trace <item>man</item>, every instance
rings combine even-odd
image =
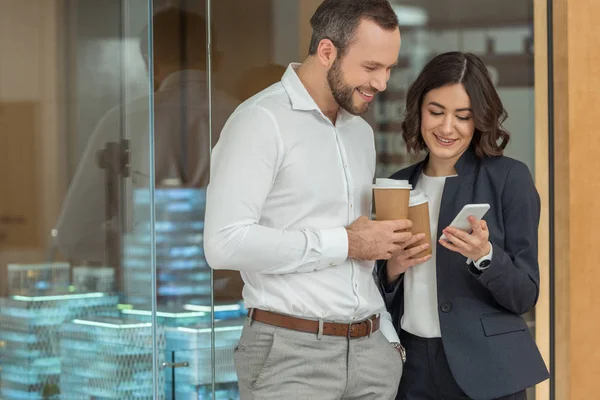
[[[410,239],[410,233],[398,232],[410,227],[410,221],[370,221],[371,193],[375,167],[373,130],[358,116],[366,111],[377,93],[385,90],[390,71],[398,58],[400,39],[397,17],[386,0],[324,0],[311,19],[313,31],[308,58],[300,65],[291,63],[280,82],[255,95],[239,107],[226,123],[211,159],[211,178],[208,189],[204,244],[207,259],[212,268],[240,270],[244,281],[244,300],[250,313],[235,354],[241,399],[394,399],[402,370],[402,348],[372,275],[375,259],[388,259],[401,243]]]

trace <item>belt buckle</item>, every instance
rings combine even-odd
[[[352,322],[347,324],[349,325],[348,326],[347,339],[352,339],[351,333],[352,329],[352,325],[355,323]]]
[[[347,337],[348,339],[352,339],[351,333],[353,324],[354,325],[358,325],[363,323],[367,323],[368,325],[368,331],[367,336],[369,337],[372,335],[373,331],[373,322],[371,318],[367,319],[359,322],[352,322],[348,324],[348,330]]]

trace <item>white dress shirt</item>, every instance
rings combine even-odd
[[[245,283],[243,295],[247,308],[255,308],[307,318],[344,322],[357,321],[378,313],[382,315],[381,330],[390,342],[399,341],[373,277],[374,262],[349,259],[346,227],[360,216],[370,216],[373,180],[376,160],[373,131],[364,120],[341,109],[335,125],[322,113],[295,73],[296,64],[291,64],[280,82],[264,90],[241,105],[228,120],[213,151],[205,221],[205,253],[211,268],[239,270]]]

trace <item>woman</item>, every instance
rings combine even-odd
[[[425,192],[429,199],[432,257],[410,259],[429,245],[398,251],[388,262],[379,262],[378,273],[387,306],[393,317],[408,355],[397,399],[406,400],[449,399],[526,399],[525,389],[548,378],[548,372],[522,315],[535,306],[539,292],[539,270],[537,258],[537,232],[540,213],[539,197],[527,166],[502,154],[510,136],[502,127],[506,113],[484,64],[473,54],[452,52],[439,55],[429,62],[408,91],[405,120],[402,125],[402,132],[409,152],[427,151],[427,156],[423,161],[395,173],[391,178],[409,181],[415,188]],[[465,204],[486,203],[492,206],[482,221],[469,217],[473,233],[450,228],[449,224]],[[405,249],[422,239],[423,235],[414,235]],[[448,240],[439,239],[443,233]]]

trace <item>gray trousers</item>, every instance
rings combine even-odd
[[[400,354],[392,347],[379,330],[370,336],[350,340],[344,337],[324,336],[318,338],[316,334],[304,333],[276,327],[254,321],[245,325],[234,357],[238,378],[241,400],[300,399],[307,400],[338,400],[342,399],[381,400],[395,399],[402,373],[402,362]]]

